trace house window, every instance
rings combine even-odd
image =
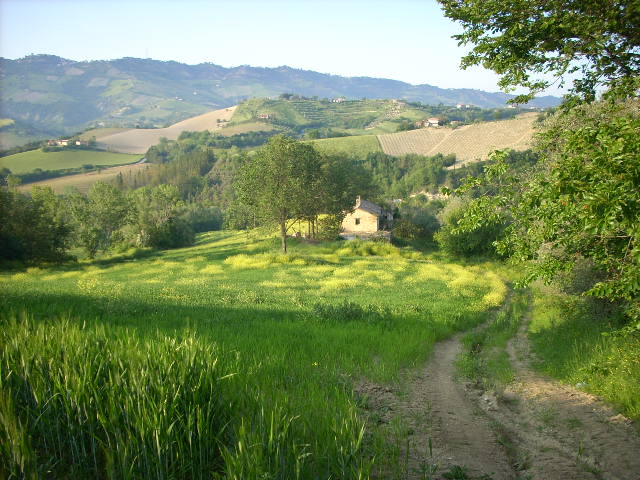
[[[358,225],[360,224],[360,218],[355,218],[355,224]]]

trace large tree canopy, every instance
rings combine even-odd
[[[474,45],[473,51],[463,59],[463,65],[480,64],[500,73],[502,87],[525,86],[533,94],[549,85],[549,81],[536,75],[552,75],[559,77],[567,73],[577,74],[573,87],[573,102],[567,102],[564,109],[548,120],[537,140],[541,160],[531,172],[514,175],[500,162],[488,168],[484,180],[471,179],[462,191],[483,184],[483,195],[473,201],[458,225],[460,233],[481,228],[499,219],[509,219],[505,237],[497,243],[498,249],[516,259],[526,261],[529,268],[528,281],[538,278],[550,279],[563,270],[571,270],[584,261],[595,269],[590,294],[623,304],[640,331],[640,246],[638,242],[640,219],[640,108],[637,95],[640,84],[640,1],[630,0],[440,0],[447,16],[462,22],[465,32],[457,37],[461,43]],[[605,101],[594,102],[598,89],[607,90]]]
[[[572,90],[574,96],[589,101],[594,99],[599,88],[609,91],[609,95],[623,97],[634,96],[640,86],[640,2],[636,0],[439,0],[447,17],[460,22],[464,28],[464,33],[454,36],[462,45],[473,44],[473,50],[462,59],[462,66],[482,65],[501,75],[500,86],[506,89],[521,86],[529,88],[529,94],[519,96],[515,101],[523,103],[567,74],[577,74]]]
[[[289,137],[279,135],[274,137],[256,153],[254,157],[243,166],[236,184],[239,199],[245,205],[253,209],[253,214],[267,223],[275,223],[279,225],[283,251],[287,252],[287,234],[292,221],[303,216],[305,208],[308,204],[307,200],[317,185],[321,169],[321,161],[320,156],[311,145],[300,143]]]

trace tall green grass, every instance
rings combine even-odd
[[[529,331],[535,352],[539,358],[537,368],[552,376],[601,396],[614,404],[629,417],[640,421],[640,335],[623,332],[617,317],[589,298],[562,293],[550,287],[539,287],[536,292],[533,313]]]
[[[463,376],[478,383],[483,390],[499,390],[515,379],[515,373],[512,367],[506,347],[508,342],[517,332],[529,305],[529,292],[522,290],[516,290],[511,296],[507,303],[497,312],[495,317],[487,327],[465,335],[462,340],[464,349],[457,362],[458,371]]]
[[[49,269],[37,268],[0,274],[0,391],[0,433],[3,449],[1,468],[16,477],[41,476],[129,478],[366,478],[376,465],[376,451],[362,445],[366,424],[359,414],[352,388],[353,381],[365,377],[380,382],[394,381],[399,371],[425,361],[435,341],[483,321],[489,311],[502,303],[507,289],[490,265],[464,266],[438,262],[417,252],[388,245],[338,242],[315,246],[293,241],[289,257],[277,254],[277,240],[230,232],[201,235],[194,247],[137,258],[121,257]]]

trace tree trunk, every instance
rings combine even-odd
[[[287,244],[286,225],[286,221],[281,221],[280,224],[281,240],[283,252],[286,254],[287,252]]]

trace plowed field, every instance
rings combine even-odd
[[[445,127],[433,128],[424,128],[411,131],[389,134],[377,135],[384,153],[392,155],[419,154],[423,155],[448,154],[455,154],[459,164],[486,159],[491,151],[498,149],[510,148],[516,150],[524,150],[530,147],[534,132],[533,124],[538,114],[532,113],[526,113],[514,119],[469,125],[454,129]]]
[[[100,138],[98,143],[101,147],[114,152],[127,153],[144,153],[152,146],[158,143],[160,138],[164,137],[170,140],[176,140],[183,131],[202,131],[206,130],[217,131],[222,131],[217,120],[222,120],[229,121],[233,115],[236,106],[214,111],[184,120],[166,128],[156,129],[132,129],[106,136]]]

